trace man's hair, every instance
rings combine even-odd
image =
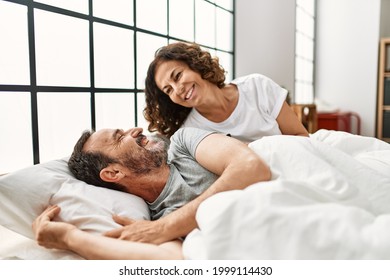
[[[211,56],[209,52],[202,50],[200,46],[195,43],[191,44],[176,42],[163,47],[157,50],[154,59],[149,66],[145,82],[145,96],[146,106],[143,112],[145,119],[149,122],[148,129],[151,132],[156,131],[163,135],[168,137],[172,136],[177,129],[179,129],[192,109],[174,103],[167,94],[163,93],[158,87],[155,80],[155,73],[157,68],[161,63],[173,60],[183,62],[192,70],[200,74],[203,79],[221,88],[225,86],[225,72],[223,68],[219,63],[219,58]]]
[[[124,191],[124,187],[122,185],[115,183],[103,181],[100,177],[100,171],[107,166],[112,163],[119,163],[119,161],[115,159],[105,155],[102,153],[97,151],[89,152],[83,151],[84,144],[95,131],[89,130],[84,131],[74,147],[73,152],[68,161],[68,166],[70,170],[76,178],[85,182],[92,185],[118,190],[120,191]]]

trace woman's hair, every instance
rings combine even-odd
[[[177,104],[172,101],[169,96],[159,89],[155,80],[155,73],[156,69],[161,63],[174,60],[187,64],[190,69],[200,74],[202,78],[216,85],[220,88],[224,87],[225,75],[225,71],[219,64],[219,59],[211,56],[209,52],[202,50],[199,45],[183,43],[179,42],[170,44],[161,48],[156,51],[154,59],[149,66],[145,83],[146,108],[144,110],[144,117],[149,123],[148,130],[152,132],[156,131],[168,137],[172,136],[175,131],[179,129],[192,109]]]

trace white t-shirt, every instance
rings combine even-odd
[[[277,123],[276,119],[287,96],[287,90],[281,87],[269,78],[260,74],[253,74],[235,79],[231,83],[237,86],[239,94],[237,106],[229,117],[224,121],[217,123],[210,121],[201,115],[196,109],[192,109],[182,127],[194,127],[201,128],[205,130],[215,131],[227,134],[242,141],[249,142],[259,139],[264,136],[273,135],[278,135],[282,134]]]

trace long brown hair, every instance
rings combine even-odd
[[[179,129],[192,109],[173,103],[167,94],[162,92],[158,87],[155,80],[155,72],[157,67],[164,62],[175,60],[186,63],[190,69],[200,74],[202,78],[216,85],[220,88],[225,87],[225,71],[219,64],[219,58],[211,56],[209,52],[202,50],[198,44],[189,44],[180,42],[170,44],[157,50],[154,59],[149,66],[145,83],[146,108],[143,110],[145,119],[149,122],[148,129],[151,132],[156,131],[168,137],[172,136],[175,131]]]

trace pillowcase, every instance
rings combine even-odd
[[[0,177],[0,224],[9,229],[30,238],[34,238],[31,226],[35,218],[49,205],[58,204],[62,209],[56,220],[68,222],[75,225],[82,230],[97,234],[119,227],[112,219],[113,214],[121,215],[134,219],[150,219],[149,209],[145,201],[139,197],[127,193],[89,185],[75,178],[70,171],[67,165],[67,157],[31,166],[25,168]]]

